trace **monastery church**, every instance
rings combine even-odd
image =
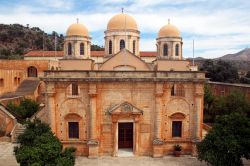
[[[74,146],[77,150],[77,154],[94,158],[101,156],[120,156],[124,150],[135,156],[144,156],[161,157],[174,153],[174,145],[179,144],[182,148],[181,154],[196,154],[196,145],[202,138],[203,106],[204,85],[206,81],[204,72],[199,72],[196,67],[183,58],[183,44],[180,32],[177,28],[169,22],[160,29],[156,38],[156,52],[140,52],[140,31],[134,18],[127,14],[121,13],[114,16],[108,21],[104,36],[105,51],[91,51],[91,38],[87,27],[77,22],[68,27],[64,42],[64,51],[61,56],[57,55],[55,60],[48,56],[34,55],[28,53],[23,61],[26,65],[23,79],[30,77],[39,77],[43,88],[44,107],[41,112],[36,115],[49,124],[52,130],[65,147]]]

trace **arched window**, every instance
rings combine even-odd
[[[134,39],[133,42],[133,54],[135,54],[135,51],[136,47],[135,49],[136,45],[136,41]]]
[[[173,85],[171,89],[171,96],[176,96],[185,97],[185,90],[183,85],[179,84],[175,85]]]
[[[80,43],[80,55],[84,55],[84,43]]]
[[[68,43],[68,55],[72,55],[72,44],[70,43]]]
[[[164,44],[163,49],[163,56],[168,56],[168,45],[166,44]]]
[[[112,41],[110,39],[109,44],[109,54],[112,54]]]
[[[176,44],[175,49],[175,55],[178,56],[179,56],[179,44]]]
[[[120,40],[120,50],[125,48],[125,41],[124,40]]]
[[[36,67],[32,66],[30,66],[30,68],[29,66],[27,70],[28,76],[29,77],[37,77],[37,71]]]

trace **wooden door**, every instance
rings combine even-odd
[[[133,123],[118,123],[118,148],[133,148]]]

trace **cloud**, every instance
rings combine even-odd
[[[92,43],[96,43],[102,45],[104,44],[103,38],[105,29],[110,18],[121,11],[121,7],[125,7],[125,12],[133,16],[136,20],[139,26],[141,33],[140,46],[141,50],[156,50],[155,43],[155,39],[160,28],[167,23],[169,17],[172,23],[178,27],[183,37],[184,45],[184,56],[188,57],[192,56],[192,40],[195,39],[196,56],[211,57],[221,56],[222,53],[232,53],[229,51],[234,51],[239,50],[250,44],[249,38],[250,34],[249,28],[250,26],[250,3],[243,0],[236,1],[228,0],[224,3],[219,3],[215,0],[153,0],[104,0],[77,0],[59,0],[51,1],[47,0],[41,1],[36,0],[29,4],[19,3],[12,6],[7,4],[0,6],[0,18],[1,22],[6,24],[19,23],[24,25],[28,24],[39,27],[49,33],[56,31],[64,34],[68,26],[76,21],[76,18],[79,18],[81,23],[85,23],[92,35]],[[14,12],[9,12],[10,10]]]
[[[45,7],[53,8],[57,9],[66,10],[72,9],[74,3],[73,2],[75,1],[65,0],[51,0],[53,1],[49,0],[36,0],[38,4],[39,4]]]

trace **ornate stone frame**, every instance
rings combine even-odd
[[[108,112],[111,116],[112,120],[113,138],[114,145],[113,148],[113,156],[118,156],[118,123],[127,122],[132,122],[133,124],[133,153],[138,156],[139,148],[138,144],[139,140],[139,124],[141,115],[143,115],[143,111],[140,109],[127,102],[124,102],[120,104],[113,107],[108,110]]]

